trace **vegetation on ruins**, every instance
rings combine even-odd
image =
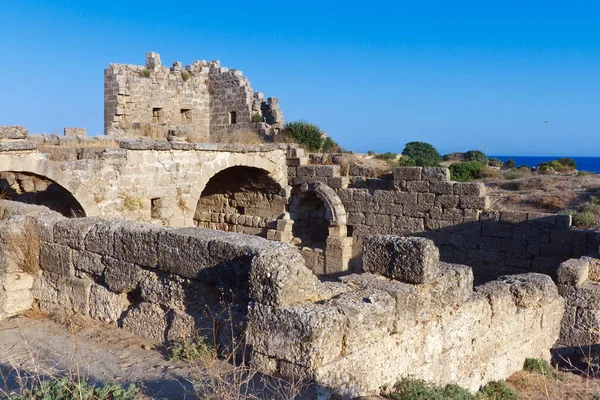
[[[181,77],[184,82],[188,80],[192,77],[192,73],[186,70],[182,70],[181,73]]]
[[[172,361],[196,362],[206,357],[216,357],[216,350],[209,344],[206,336],[200,336],[199,334],[195,334],[190,337],[183,336],[180,340],[172,342],[168,349],[168,358]]]
[[[465,161],[469,162],[473,162],[473,161],[482,163],[483,164],[487,164],[488,160],[487,156],[482,152],[477,150],[470,150],[465,153]]]
[[[504,163],[499,159],[495,158],[489,158],[488,161],[488,166],[493,167],[501,168],[502,167]]]
[[[479,161],[470,161],[457,163],[452,164],[449,168],[452,180],[461,182],[465,182],[474,180],[482,177],[482,171],[485,167],[485,164]]]
[[[576,164],[574,160],[570,158],[561,158],[547,162],[540,163],[537,167],[541,173],[552,173],[556,172],[561,173],[572,173],[576,168]]]
[[[281,134],[288,138],[293,142],[305,147],[310,151],[319,151],[323,147],[324,137],[322,130],[317,125],[303,120],[298,121],[295,121],[286,123]]]
[[[252,115],[251,120],[254,123],[259,123],[263,122],[263,117],[260,113],[256,113]]]
[[[151,75],[151,70],[147,68],[143,68],[145,69],[142,69],[141,74],[143,77],[149,78]]]
[[[133,400],[137,398],[140,392],[139,388],[133,385],[123,386],[116,384],[111,384],[105,383],[101,385],[92,384],[79,377],[46,377],[36,376],[31,379],[30,384],[20,388],[16,391],[5,392],[0,389],[0,395],[6,395],[6,398],[12,400]]]
[[[414,165],[424,167],[433,167],[438,166],[442,159],[439,153],[432,145],[428,143],[415,141],[407,143],[402,153],[403,156],[408,158],[414,161]]]
[[[394,390],[387,396],[393,400],[510,400],[517,399],[517,393],[502,381],[493,381],[484,386],[477,394],[473,394],[466,389],[454,384],[450,384],[443,387],[439,387],[425,381],[417,379],[409,379],[405,378],[394,385]]]

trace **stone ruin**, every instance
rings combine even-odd
[[[211,329],[215,340],[224,350],[231,344],[224,332],[232,329],[252,347],[252,363],[262,371],[314,380],[322,392],[350,396],[373,393],[409,375],[442,384],[454,382],[473,390],[489,380],[500,379],[519,369],[525,356],[548,358],[551,346],[565,351],[600,343],[600,273],[597,232],[570,230],[570,216],[538,213],[491,210],[483,183],[451,182],[447,168],[395,168],[392,174],[372,179],[359,165],[343,169],[340,155],[310,155],[291,144],[248,145],[204,142],[247,130],[264,134],[279,129],[284,120],[277,101],[253,92],[240,71],[222,69],[218,63],[195,62],[192,66],[164,68],[155,52],[148,54],[146,67],[112,64],[105,72],[107,136],[89,137],[82,128],[65,128],[64,136],[29,134],[23,126],[0,126],[0,196],[53,209],[0,201],[0,318],[19,314],[36,304],[49,313],[82,314],[157,340],[173,339],[193,329]],[[224,305],[233,312],[231,320],[220,319]],[[125,138],[130,129],[149,137]]]
[[[272,97],[266,98],[262,93],[253,91],[246,77],[238,70],[221,67],[220,62],[195,61],[190,65],[183,67],[180,62],[175,62],[171,68],[162,66],[159,54],[150,52],[146,56],[146,66],[112,64],[105,70],[104,123],[106,136],[124,136],[133,132],[141,133],[146,136],[161,137],[174,136],[179,139],[186,138],[192,141],[223,140],[236,132],[251,132],[264,135],[276,133],[283,127],[284,117],[277,98]]]
[[[526,357],[549,359],[549,350],[558,337],[565,303],[549,276],[534,273],[508,276],[474,288],[471,267],[440,262],[438,250],[429,239],[381,235],[364,239],[363,273],[345,275],[336,280],[320,280],[306,267],[305,260],[295,247],[257,237],[200,228],[166,228],[117,220],[108,221],[97,218],[68,219],[43,207],[0,201],[0,316],[6,317],[28,310],[35,302],[42,311],[55,314],[84,315],[159,341],[180,338],[196,329],[209,336],[225,353],[232,347],[229,331],[249,346],[252,365],[262,372],[313,381],[314,396],[325,399],[335,395],[345,398],[376,393],[404,377],[417,377],[439,384],[455,383],[474,391],[490,380],[504,379],[521,368]],[[24,258],[10,243],[20,242],[29,258]]]

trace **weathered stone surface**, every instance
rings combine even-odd
[[[25,126],[10,125],[8,126],[0,126],[0,139],[23,139],[27,138],[28,130]]]
[[[566,261],[561,264],[558,270],[558,283],[566,285],[579,286],[583,285],[588,279],[589,269],[589,262],[584,259],[571,259]]]
[[[411,237],[407,238],[387,235],[379,235],[366,238],[363,244],[363,267],[365,271],[378,274],[410,283],[424,283],[430,281],[439,275],[439,252],[431,240]]]
[[[37,149],[37,143],[33,141],[23,140],[16,140],[14,141],[0,141],[0,152],[23,151],[28,151]]]
[[[317,297],[317,287],[318,281],[314,274],[306,267],[304,259],[297,251],[290,248],[283,248],[261,253],[253,259],[250,274],[250,292],[251,298],[262,304],[276,307],[291,306]]]
[[[134,334],[144,337],[160,341],[164,341],[166,337],[167,322],[165,313],[159,306],[146,302],[144,302],[128,310],[122,320],[122,328]]]
[[[105,266],[103,274],[106,285],[110,290],[116,293],[126,293],[137,287],[142,275],[142,269],[137,265],[124,261],[110,257],[103,257],[102,262]]]
[[[450,173],[448,168],[423,168],[421,176],[421,179],[425,181],[450,181]]]
[[[118,259],[137,264],[146,267],[155,267],[158,259],[157,251],[158,235],[161,230],[155,226],[142,224],[124,224],[115,228],[114,233],[114,257]]]
[[[544,303],[553,301],[560,297],[556,286],[550,277],[543,274],[532,273],[528,274],[523,274],[504,276],[498,280],[507,283],[510,287],[510,291],[513,296],[515,303],[518,307],[530,307],[543,305]]]
[[[75,219],[64,219],[54,224],[53,233],[53,241],[70,247],[74,249],[82,250],[85,246],[85,238],[87,234],[94,225],[101,222],[101,219],[97,218],[77,218]]]
[[[40,248],[40,267],[42,270],[63,276],[74,276],[74,269],[72,259],[72,250],[67,246],[49,243],[41,243]]]
[[[89,306],[90,309],[89,314],[91,318],[97,319],[107,323],[116,323],[129,304],[127,300],[126,295],[113,293],[102,286],[95,284],[93,284],[90,289]]]
[[[396,167],[393,171],[394,180],[399,181],[416,181],[421,180],[422,168],[420,167]]]

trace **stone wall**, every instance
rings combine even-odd
[[[155,53],[146,53],[146,66],[111,64],[105,71],[105,135],[120,136],[135,134],[157,138],[167,136],[170,130],[175,136],[185,136],[193,141],[205,141],[210,138],[223,140],[225,136],[241,131],[260,132],[266,133],[272,129],[279,130],[283,125],[283,114],[279,108],[277,98],[265,100],[262,93],[254,92],[247,79],[240,71],[221,67],[219,62],[196,61],[184,68],[180,62],[175,62],[171,68],[162,66],[159,55]]]
[[[445,168],[427,168],[413,167],[395,168],[389,179],[368,179],[358,176],[341,176],[340,165],[303,165],[300,157],[288,159],[288,172],[293,190],[310,183],[325,185],[335,192],[335,201],[341,200],[343,211],[346,215],[348,236],[352,237],[352,259],[349,263],[351,269],[361,270],[361,247],[364,237],[374,234],[414,235],[431,238],[440,249],[443,261],[463,263],[473,267],[477,282],[493,279],[505,274],[532,272],[546,273],[556,277],[556,271],[560,263],[572,257],[579,257],[598,248],[597,233],[570,230],[570,216],[528,212],[499,211],[489,210],[489,203],[483,183],[466,183],[450,181],[449,171]],[[362,171],[351,169],[350,174]]]
[[[558,288],[560,295],[565,298],[565,314],[560,335],[557,346],[564,353],[568,354],[578,350],[586,354],[588,346],[600,344],[600,261],[597,257],[582,257],[578,259],[571,259],[562,263],[558,271]]]
[[[344,396],[372,394],[408,375],[441,384],[453,382],[473,390],[489,381],[504,378],[521,368],[526,357],[549,357],[549,348],[557,338],[564,305],[549,277],[537,274],[519,275],[486,284],[473,292],[471,268],[439,262],[434,244],[427,239],[378,236],[365,240],[365,266],[371,273],[347,275],[336,281],[320,281],[305,265],[303,257],[293,247],[252,236],[195,228],[165,228],[122,221],[107,221],[96,218],[68,219],[40,208],[0,200],[3,238],[10,227],[31,225],[40,249],[26,274],[21,265],[7,262],[15,249],[0,240],[0,261],[0,312],[2,317],[25,311],[35,299],[42,310],[53,314],[82,315],[116,325],[133,333],[160,341],[180,338],[195,328],[208,335],[223,351],[231,351],[231,326],[237,339],[246,339],[254,366],[262,371],[313,380],[318,395],[328,399],[334,393]],[[14,308],[15,299],[20,299],[20,308]]]

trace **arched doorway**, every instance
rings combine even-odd
[[[69,191],[57,183],[45,177],[30,173],[6,171],[0,173],[0,198],[20,202],[45,206],[67,217],[85,217],[86,215],[82,206]]]
[[[266,237],[269,229],[275,229],[277,220],[285,213],[287,201],[285,191],[265,170],[255,167],[237,166],[224,169],[212,176],[202,192],[196,208],[194,219],[195,225],[206,228],[256,235]]]

